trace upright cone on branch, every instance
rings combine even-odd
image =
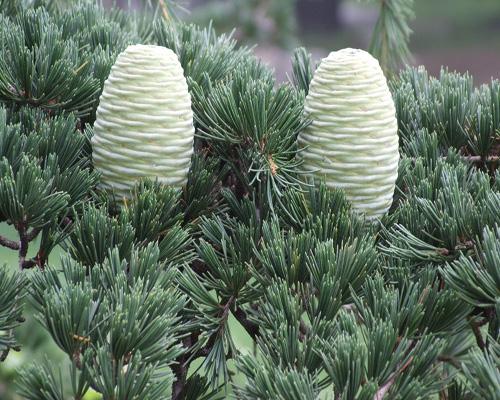
[[[114,191],[118,197],[128,197],[131,189],[139,178],[152,178],[171,186],[182,186],[186,181],[193,149],[194,131],[191,100],[183,70],[175,53],[164,47],[148,45],[132,45],[119,55],[104,86],[99,105],[92,139],[93,161],[95,168],[102,173],[101,188]]]
[[[386,213],[391,205],[394,192],[399,160],[397,125],[394,103],[385,78],[378,61],[365,51],[347,48],[332,53],[322,61],[314,75],[305,104],[305,110],[312,123],[306,130],[300,133],[298,138],[305,169],[319,179],[324,179],[328,187],[335,187],[343,189],[356,210],[365,214],[369,218],[377,218]]]

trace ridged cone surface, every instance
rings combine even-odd
[[[365,214],[369,218],[380,217],[388,211],[392,202],[397,175],[399,158],[397,126],[394,103],[384,75],[377,60],[365,51],[350,48],[330,53],[321,63],[310,85],[309,92],[305,102],[305,112],[313,122],[307,129],[300,133],[298,139],[304,163],[304,168],[317,178],[325,179],[327,187],[335,187],[343,189],[356,210]]]
[[[93,161],[95,168],[102,173],[101,187],[113,191],[118,197],[129,197],[131,189],[139,178],[150,178],[171,186],[181,186],[186,183],[193,147],[194,135],[193,116],[190,96],[182,68],[175,53],[164,47],[148,45],[132,45],[119,55],[105,83],[98,108],[92,141]]]

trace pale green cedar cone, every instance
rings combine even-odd
[[[132,45],[119,55],[105,83],[98,108],[92,141],[94,167],[102,174],[101,187],[108,190],[113,190],[118,197],[129,197],[131,189],[140,178],[151,178],[168,185],[179,187],[186,183],[193,147],[194,136],[193,115],[191,107],[191,99],[183,70],[174,52],[164,47],[147,45]]]
[[[377,218],[386,213],[391,206],[397,175],[399,158],[397,126],[394,103],[385,78],[378,61],[365,51],[350,48],[331,53],[321,62],[310,85],[309,92],[305,102],[305,112],[313,122],[298,138],[305,169],[319,180],[324,179],[328,187],[335,187],[343,189],[356,210],[365,214],[369,218]]]

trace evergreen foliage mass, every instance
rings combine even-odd
[[[306,180],[297,157],[296,135],[310,122],[303,114],[303,103],[314,69],[306,49],[294,53],[292,83],[276,84],[271,71],[229,35],[217,36],[211,26],[204,29],[167,18],[160,8],[134,15],[82,1],[68,10],[56,2],[21,2],[0,0],[0,221],[12,225],[18,237],[0,237],[0,244],[19,253],[19,265],[0,267],[0,359],[20,349],[12,332],[22,323],[22,303],[28,299],[36,310],[36,319],[70,360],[69,380],[47,362],[24,366],[17,382],[19,395],[27,399],[82,399],[91,389],[107,400],[154,399],[206,399],[232,397],[244,399],[500,399],[500,82],[475,87],[470,76],[443,70],[439,77],[432,77],[422,68],[407,68],[390,80],[398,117],[401,159],[395,199],[389,214],[374,224],[353,211],[343,192]],[[197,139],[187,185],[181,190],[165,187],[152,180],[139,181],[126,203],[98,190],[99,175],[92,169],[90,141],[99,94],[115,58],[129,44],[142,42],[167,46],[177,53],[185,71],[193,101]],[[387,12],[408,15],[404,2],[384,2]],[[237,344],[234,332],[243,330],[255,345],[246,349]],[[57,245],[65,249],[63,258],[49,261],[49,255]],[[27,251],[37,237],[40,243],[32,258]],[[375,38],[375,45],[383,54],[387,45]]]

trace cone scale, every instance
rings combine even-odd
[[[324,179],[327,186],[343,189],[355,210],[365,214],[367,218],[378,218],[385,214],[391,206],[396,182],[399,158],[397,126],[394,103],[385,78],[378,61],[365,51],[354,49],[344,49],[332,53],[322,61],[314,75],[305,104],[305,112],[312,121],[311,125],[299,135],[298,139],[304,164],[304,168],[318,180]]]
[[[191,100],[183,70],[175,53],[164,47],[148,45],[132,45],[119,55],[105,83],[98,108],[92,141],[92,155],[94,166],[101,174],[101,188],[112,191],[119,197],[129,197],[131,189],[140,178],[151,178],[168,185],[180,187],[186,183],[193,147],[194,136],[193,115],[191,108]]]

